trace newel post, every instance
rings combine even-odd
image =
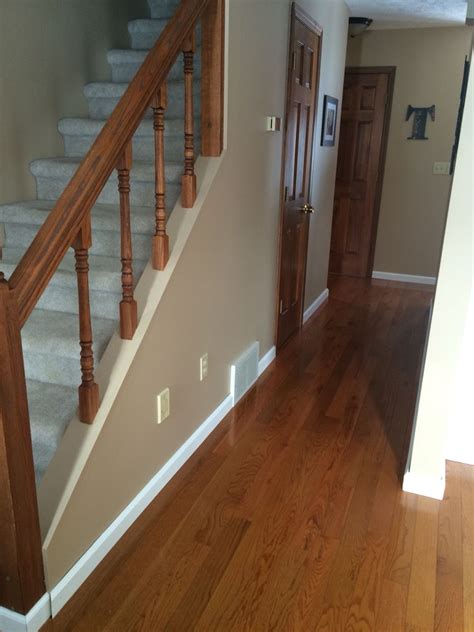
[[[0,606],[25,614],[38,602],[45,592],[35,478],[24,367],[20,331],[20,325],[17,300],[4,277],[0,272]]]
[[[202,68],[201,91],[201,155],[209,157],[217,157],[221,155],[223,148],[224,124],[224,49],[225,19],[225,0],[210,0],[202,15]]]

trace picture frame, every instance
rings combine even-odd
[[[335,146],[336,139],[337,123],[339,100],[328,95],[324,96],[322,129],[321,138],[321,146]]]

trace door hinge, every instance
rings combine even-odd
[[[284,202],[286,203],[288,199],[288,186],[285,186],[284,195]]]
[[[280,316],[283,312],[283,300],[280,300]]]
[[[297,52],[293,51],[292,68],[293,71],[296,70],[296,53]]]

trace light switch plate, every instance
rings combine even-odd
[[[450,175],[450,168],[451,166],[449,162],[435,162],[433,166],[433,174],[436,175]]]
[[[274,116],[270,116],[268,117],[267,118],[267,131],[275,132],[279,132],[281,129],[281,118],[279,117]]]
[[[206,352],[200,359],[200,381],[202,381],[207,378],[208,374],[208,355]]]
[[[159,424],[163,423],[170,415],[170,392],[169,388],[165,388],[158,396],[157,401],[158,423]]]

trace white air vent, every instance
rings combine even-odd
[[[259,347],[259,343],[255,342],[240,356],[231,368],[231,394],[233,398],[233,404],[235,405],[256,381],[258,377]]]

